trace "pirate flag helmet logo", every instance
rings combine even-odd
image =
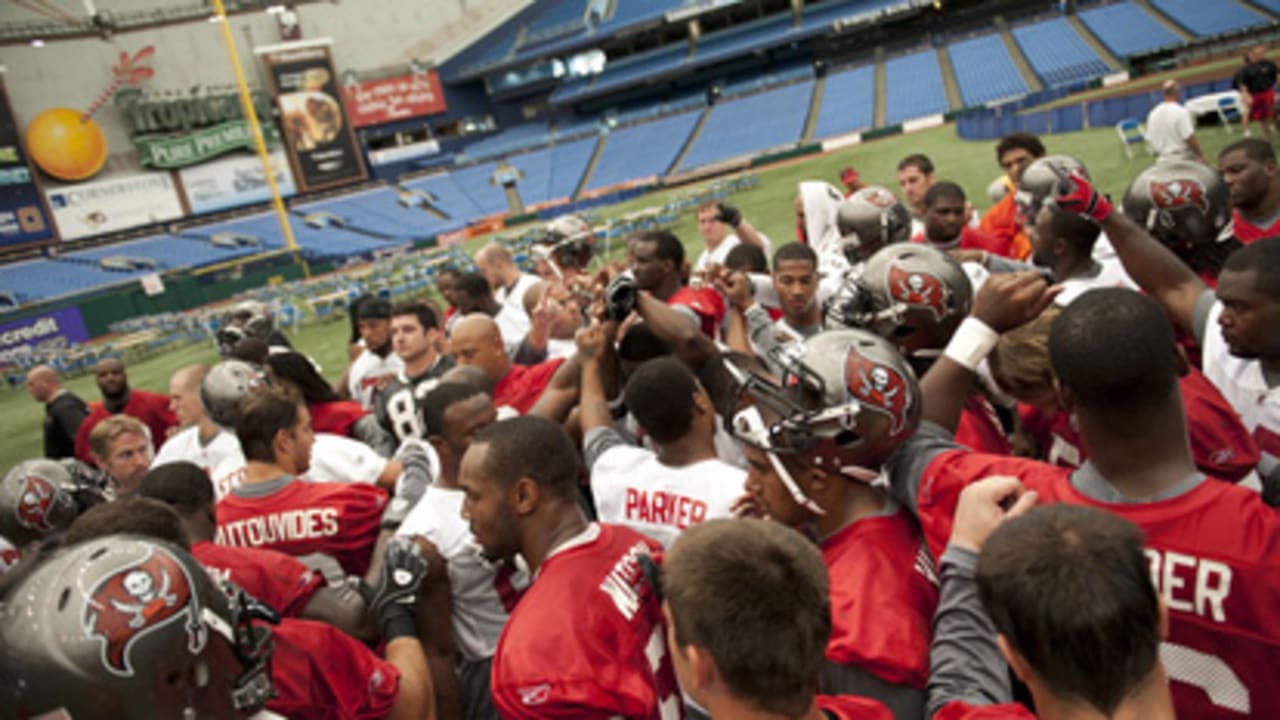
[[[138,641],[175,623],[184,624],[187,634],[187,650],[194,655],[200,652],[207,641],[207,628],[201,620],[200,602],[193,590],[195,582],[184,565],[164,546],[151,545],[141,559],[127,564],[101,578],[90,590],[84,606],[82,621],[84,633],[101,642],[101,658],[108,671],[119,676],[131,676],[136,672],[129,653]]]

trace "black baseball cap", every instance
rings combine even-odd
[[[357,311],[357,320],[376,319],[391,319],[392,304],[386,299],[379,297],[372,297],[361,303]]]

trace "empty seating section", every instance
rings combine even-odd
[[[563,118],[557,121],[553,133],[554,138],[563,139],[598,133],[599,121],[598,117],[590,117],[583,117]]]
[[[0,266],[0,290],[14,295],[19,302],[28,303],[87,291],[98,287],[130,281],[152,271],[146,270],[136,270],[132,272],[109,271],[101,269],[90,264],[56,260],[29,260]]]
[[[665,174],[686,142],[701,113],[688,112],[645,123],[617,129],[609,134],[588,184],[589,189],[602,188],[637,178]]]
[[[813,138],[821,139],[872,127],[874,120],[875,67],[868,65],[828,74],[823,91],[822,102],[815,125]]]
[[[455,229],[464,225],[472,218],[482,214],[480,210],[470,198],[459,186],[451,173],[445,172],[418,178],[401,183],[406,189],[425,192],[434,198],[433,205],[447,215],[448,219],[442,221],[446,229]]]
[[[892,7],[907,4],[904,0],[833,0],[830,2],[812,5],[805,8],[800,28],[801,32],[824,28],[837,20],[851,20],[865,17],[869,19]]]
[[[751,153],[795,143],[802,133],[813,88],[813,81],[786,86],[715,105],[710,111],[697,139],[682,164],[682,169],[692,168]]]
[[[887,122],[891,124],[935,114],[946,112],[948,105],[936,51],[929,49],[885,61]]]
[[[296,242],[306,257],[320,259],[344,259],[394,247],[397,244],[336,228],[313,228],[303,223],[293,223],[293,230]]]
[[[584,0],[544,0],[540,4],[543,8],[539,15],[526,24],[525,42],[530,43],[537,42],[563,35],[583,27]]]
[[[1262,15],[1246,8],[1233,0],[1150,0],[1154,6],[1185,29],[1199,37],[1206,37],[1240,30],[1269,22]]]
[[[1259,6],[1276,14],[1280,14],[1280,0],[1252,0],[1254,4]]]
[[[440,231],[430,226],[437,223],[424,223],[421,210],[407,208],[398,201],[398,193],[390,189],[383,188],[294,207],[295,213],[301,215],[317,211],[328,211],[344,219],[346,227],[391,238],[411,239],[425,237]]]
[[[775,44],[788,36],[792,30],[790,13],[785,13],[759,21],[709,34],[699,40],[695,58],[697,62],[713,63],[720,60],[738,56],[759,46]]]
[[[590,87],[593,94],[597,94],[606,90],[619,88],[652,75],[677,68],[687,62],[687,48],[682,43],[641,55],[627,58],[612,64],[607,63],[604,70]]]
[[[497,133],[474,142],[465,148],[464,152],[473,159],[486,159],[548,141],[548,124],[544,121],[509,126]]]
[[[600,31],[616,32],[630,25],[642,23],[662,16],[667,12],[681,7],[687,4],[692,4],[693,0],[614,0],[615,7],[613,15],[600,24]]]
[[[1013,29],[1012,34],[1035,72],[1047,86],[1058,87],[1082,82],[1108,73],[1109,69],[1065,18],[1054,18],[1049,20]]]
[[[190,228],[182,232],[184,236],[208,239],[220,234],[239,235],[258,240],[265,249],[279,249],[285,246],[276,215],[270,211],[224,222]],[[295,228],[302,223],[294,221],[292,225]]]
[[[1001,36],[993,34],[950,44],[948,49],[956,80],[965,106],[978,105],[1027,93],[1029,89],[1010,56]]]
[[[1078,17],[1112,53],[1121,58],[1147,52],[1155,49],[1179,44],[1179,38],[1163,24],[1135,2],[1127,1],[1079,12]]]
[[[527,206],[572,195],[580,180],[596,144],[596,137],[590,137],[507,158],[507,162],[525,175],[517,184],[522,200]],[[501,195],[501,189],[497,188],[492,191]]]
[[[451,172],[459,188],[474,204],[480,217],[505,212],[509,209],[502,190],[491,183],[496,164],[491,162],[469,167],[456,169]]]
[[[61,258],[88,263],[96,263],[102,259],[114,256],[122,256],[133,259],[142,258],[154,260],[160,270],[188,267],[197,267],[231,260],[260,252],[260,248],[249,247],[227,248],[216,246],[204,240],[166,235],[161,235],[63,254]]]

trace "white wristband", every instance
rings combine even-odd
[[[945,348],[944,355],[972,372],[976,372],[978,366],[988,355],[997,343],[1000,337],[998,333],[981,320],[971,316],[964,319]]]

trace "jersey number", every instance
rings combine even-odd
[[[1247,715],[1252,711],[1249,689],[1226,663],[1218,657],[1171,642],[1164,642],[1161,646],[1161,659],[1171,679],[1201,689],[1213,705]]]

